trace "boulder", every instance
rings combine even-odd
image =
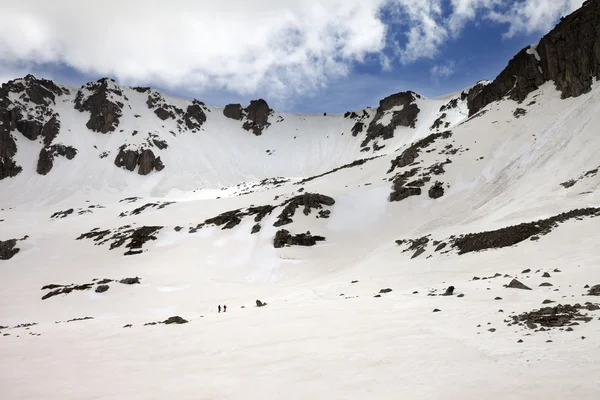
[[[262,307],[267,305],[267,303],[263,302],[260,300],[256,300],[256,306],[258,307]]]
[[[102,285],[98,285],[95,290],[96,293],[101,293],[105,292],[109,289],[109,285],[103,284]]]
[[[511,288],[527,290],[533,290],[519,281],[515,279],[513,279],[507,286],[507,288]]]
[[[166,320],[162,322],[165,324],[184,324],[190,322],[179,316],[171,316],[173,317],[170,317]]]
[[[0,239],[0,260],[8,260],[10,259],[20,251],[20,249],[16,247],[17,243],[17,239],[8,239],[10,240],[1,241]]]

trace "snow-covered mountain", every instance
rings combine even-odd
[[[600,282],[598,245],[600,120],[600,1],[589,1],[535,44],[518,53],[497,78],[436,99],[410,92],[398,93],[381,100],[377,108],[349,111],[343,115],[298,115],[276,112],[263,99],[216,108],[199,101],[171,97],[149,88],[124,87],[107,78],[76,88],[29,76],[4,84],[0,90],[0,282],[0,355],[7,366],[0,381],[7,398],[310,398],[448,398],[598,398],[600,328]],[[226,314],[216,313],[217,303],[229,306]]]

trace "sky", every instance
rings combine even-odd
[[[430,98],[462,89],[484,79],[494,79],[520,49],[535,43],[564,16],[580,7],[584,0],[169,0],[105,0],[96,2],[76,0],[0,0],[3,21],[0,25],[0,83],[29,74],[76,86],[107,76],[124,85],[150,86],[173,95],[198,99],[217,107],[230,103],[247,104],[251,99],[264,98],[273,109],[301,113],[338,113],[377,105],[381,98],[399,91],[412,90]]]

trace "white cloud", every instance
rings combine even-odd
[[[430,70],[430,75],[435,83],[441,80],[446,79],[451,76],[455,73],[455,64],[452,60],[445,63],[433,66]]]
[[[557,18],[568,14],[581,6],[584,0],[522,0],[513,3],[510,7],[504,10],[492,9],[488,15],[491,20],[509,25],[509,30],[506,32],[505,37],[512,37],[518,34],[524,33],[529,34],[536,32],[544,32],[550,30],[554,25]]]
[[[335,78],[348,76],[354,62],[377,59],[384,70],[394,68],[395,60],[407,64],[423,58],[435,58],[446,41],[459,36],[468,22],[485,19],[487,23],[507,24],[506,36],[548,30],[556,18],[579,7],[584,0],[397,0],[114,0],[94,1],[72,0],[0,0],[2,19],[0,26],[0,58],[5,64],[5,71],[20,70],[17,66],[48,63],[59,63],[89,74],[115,77],[125,84],[148,84],[170,88],[184,88],[189,91],[224,90],[245,94],[261,92],[277,98],[315,92]],[[383,10],[390,10],[391,20],[383,17]],[[390,34],[399,28],[400,34]]]
[[[422,58],[433,59],[438,55],[440,48],[448,39],[458,37],[468,22],[478,22],[483,20],[487,23],[493,22],[507,25],[508,29],[504,36],[512,37],[518,34],[542,33],[550,30],[560,16],[568,14],[581,6],[584,0],[429,0],[390,0],[397,8],[394,14],[405,16],[399,23],[405,25],[403,36],[405,40],[402,45],[396,44],[397,51],[402,62],[406,64]]]
[[[181,86],[203,88],[222,88],[245,93],[267,87],[278,93],[307,91],[320,86],[330,78],[346,74],[350,62],[363,60],[368,53],[378,53],[384,49],[386,28],[377,14],[383,0],[236,0],[218,1],[196,0],[106,0],[99,2],[75,0],[22,0],[18,1],[0,0],[3,21],[0,25],[0,59],[18,62],[34,61],[40,63],[59,61],[86,73],[110,75],[126,82],[152,82],[167,86]]]

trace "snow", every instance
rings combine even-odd
[[[104,399],[127,398],[230,399],[382,398],[449,399],[598,398],[600,312],[590,313],[596,319],[569,332],[554,330],[529,335],[503,321],[511,315],[539,308],[545,298],[569,304],[588,301],[583,285],[599,284],[598,218],[566,222],[537,241],[525,241],[513,247],[463,255],[431,252],[414,259],[396,245],[395,240],[425,236],[441,238],[533,221],[577,208],[598,206],[599,176],[586,178],[567,190],[560,184],[598,166],[600,99],[598,85],[581,97],[562,100],[552,83],[547,83],[520,104],[507,100],[489,105],[486,113],[463,124],[468,112],[463,101],[447,112],[453,136],[423,150],[415,162],[424,167],[451,156],[438,154],[448,143],[463,150],[423,187],[423,194],[390,204],[389,163],[409,144],[428,135],[441,106],[461,95],[456,93],[441,98],[416,100],[421,111],[415,129],[399,127],[377,159],[305,183],[305,191],[332,196],[336,201],[329,220],[296,212],[293,224],[281,227],[295,233],[310,231],[327,239],[313,247],[273,248],[274,224],[281,207],[261,221],[261,232],[249,234],[255,222],[251,216],[230,231],[207,226],[190,235],[188,228],[228,210],[268,204],[278,205],[298,192],[297,179],[319,174],[368,155],[359,150],[364,133],[355,138],[349,133],[355,121],[341,116],[311,116],[284,114],[257,138],[213,106],[200,132],[178,132],[175,121],[159,121],[145,105],[146,95],[122,88],[128,99],[118,132],[106,135],[85,130],[88,114],[73,111],[71,102],[56,102],[62,123],[60,141],[80,150],[73,161],[59,159],[45,178],[34,173],[39,144],[18,136],[17,162],[25,168],[21,176],[0,182],[0,239],[30,237],[17,245],[21,250],[12,260],[0,262],[0,325],[9,327],[28,322],[39,323],[29,328],[1,329],[0,356],[6,367],[0,377],[4,399]],[[158,152],[167,168],[145,177],[112,166],[116,148],[125,142],[138,146],[148,132],[158,132],[170,147]],[[127,225],[164,225],[156,241],[146,243],[142,255],[123,256],[124,250],[74,239],[93,228],[112,229]],[[94,278],[118,278],[141,276],[141,285],[112,284],[103,295],[83,290],[41,301],[44,284],[90,283]],[[473,276],[492,276],[497,273],[517,278],[535,290],[506,289],[509,278],[472,281]],[[293,179],[279,186],[256,186],[250,194],[239,195],[250,184],[276,175]],[[70,208],[83,209],[95,203],[107,207],[51,221],[50,214]],[[155,202],[175,201],[161,210],[150,208],[137,215],[119,217],[120,213]],[[436,179],[450,186],[439,200],[430,199],[426,192]],[[465,297],[427,296],[431,289],[443,290],[451,284]],[[143,326],[175,315],[189,319],[189,324]],[[187,101],[163,96],[168,103],[184,108]],[[517,119],[512,114],[518,106],[528,113]],[[215,312],[218,303],[229,306],[226,314]],[[55,323],[89,315],[93,320]],[[374,298],[381,288],[393,288],[393,292]],[[134,203],[118,201],[129,196],[143,197]],[[256,298],[268,303],[267,307],[255,308]],[[112,151],[108,160],[98,158],[103,151]],[[552,281],[553,287],[539,288],[542,281]],[[541,272],[521,275],[526,268]],[[548,270],[553,278],[540,278]]]

